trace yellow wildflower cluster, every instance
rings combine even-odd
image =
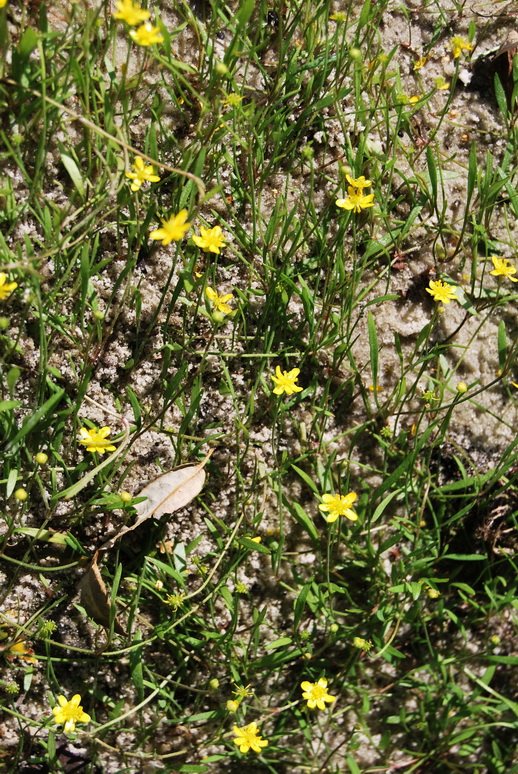
[[[331,695],[328,691],[328,680],[323,676],[313,683],[306,680],[301,683],[302,695],[302,699],[306,701],[308,709],[313,709],[326,710],[326,704],[331,704],[335,702],[338,697]],[[259,728],[256,722],[252,722],[240,729],[236,724],[233,728],[233,732],[235,736],[233,740],[234,744],[238,747],[241,753],[246,753],[251,749],[253,752],[260,753],[262,749],[268,745],[268,740],[262,739],[259,733]],[[230,711],[237,711],[236,702],[229,701],[226,708]],[[250,696],[249,686],[240,690]]]
[[[349,184],[347,197],[337,199],[335,203],[340,208],[347,210],[351,210],[358,214],[364,209],[369,208],[374,206],[374,194],[364,194],[364,189],[372,186],[371,181],[362,176],[358,178],[353,178],[347,173],[346,178]]]
[[[150,12],[142,8],[131,0],[116,0],[116,10],[113,14],[115,19],[123,21],[130,26],[141,25],[136,29],[130,30],[130,36],[136,44],[144,47],[163,42],[164,38],[158,26],[153,26],[148,20],[150,17]]]

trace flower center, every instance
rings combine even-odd
[[[324,688],[318,685],[314,685],[311,690],[312,698],[312,699],[317,700],[321,699],[325,697],[327,693],[327,688]]]

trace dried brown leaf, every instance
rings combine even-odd
[[[91,618],[97,623],[108,629],[110,628],[111,618],[111,602],[110,595],[100,573],[97,563],[99,551],[94,554],[93,559],[88,569],[79,582],[78,587],[81,597],[81,603]],[[115,617],[114,627],[115,631],[124,636],[125,632]]]
[[[147,499],[135,506],[138,517],[137,521],[131,527],[126,527],[101,546],[100,550],[108,550],[123,535],[135,529],[151,517],[158,518],[165,514],[171,514],[188,504],[199,494],[205,481],[205,472],[204,468],[212,452],[212,450],[199,465],[190,465],[167,472],[158,477],[140,491],[136,497],[146,497]]]

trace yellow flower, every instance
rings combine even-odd
[[[473,50],[473,45],[467,40],[460,36],[453,36],[450,40],[450,47],[453,53],[453,59],[460,57],[462,51],[469,51]]]
[[[327,678],[322,677],[315,683],[311,683],[307,681],[304,681],[300,684],[303,691],[303,699],[307,700],[307,705],[310,709],[314,709],[316,707],[321,710],[326,709],[325,702],[332,703],[336,701],[336,697],[331,696],[327,691]]]
[[[83,708],[80,704],[81,700],[81,696],[76,693],[69,702],[63,695],[58,697],[58,705],[51,710],[54,715],[54,722],[58,724],[64,723],[64,733],[75,732],[76,723],[88,723],[91,718],[87,713],[83,712]]]
[[[160,32],[160,28],[149,23],[142,24],[137,30],[130,30],[130,35],[134,42],[141,46],[149,46],[153,44],[163,42],[164,38]]]
[[[427,60],[427,56],[423,56],[417,60],[414,64],[414,70],[418,70],[422,68],[426,62]]]
[[[234,700],[228,700],[226,703],[226,708],[228,711],[233,713],[236,712],[239,707],[239,702],[238,702]]]
[[[135,172],[126,172],[126,177],[134,181],[130,186],[133,193],[139,190],[143,182],[156,182],[160,181],[160,177],[154,173],[154,168],[150,165],[146,165],[141,157],[136,157],[133,166]]]
[[[444,302],[445,304],[450,303],[451,300],[458,300],[457,296],[449,284],[440,280],[435,281],[430,281],[430,286],[425,290],[432,295],[434,301]]]
[[[339,516],[344,516],[353,522],[358,519],[358,515],[350,508],[357,498],[357,493],[351,492],[346,495],[336,495],[324,494],[322,497],[323,503],[319,505],[319,509],[323,512],[327,512],[330,514],[325,517],[328,523],[332,523],[336,521]]]
[[[360,637],[355,637],[353,640],[353,646],[363,651],[367,652],[373,647],[371,642]]]
[[[9,647],[8,653],[14,656],[19,657],[32,664],[36,664],[37,660],[33,656],[35,650],[30,649],[24,641],[21,640]]]
[[[222,296],[219,296],[216,291],[210,287],[206,287],[206,295],[216,309],[223,314],[228,314],[234,311],[231,306],[227,302],[233,298],[232,293],[226,294]]]
[[[335,203],[337,206],[346,210],[352,210],[358,214],[363,209],[374,206],[374,194],[364,195],[361,189],[357,190],[350,185],[348,188],[348,197],[341,199],[337,199]]]
[[[220,248],[225,246],[226,243],[224,237],[222,237],[222,230],[220,226],[216,226],[211,229],[207,229],[201,226],[200,228],[201,236],[195,235],[193,237],[193,242],[205,252],[212,252],[216,254],[220,254]]]
[[[273,391],[274,394],[281,395],[284,393],[290,395],[295,392],[299,392],[303,389],[296,384],[296,382],[301,369],[295,368],[287,372],[285,371],[281,372],[280,366],[277,366],[275,375],[270,376],[276,385]]]
[[[236,726],[233,727],[233,733],[237,736],[233,741],[239,748],[241,753],[246,753],[251,749],[258,754],[264,746],[265,748],[268,744],[268,741],[261,738],[258,734],[259,730],[256,723],[254,722],[240,729]]]
[[[79,439],[79,443],[85,445],[88,452],[97,452],[102,455],[107,451],[114,451],[116,448],[107,437],[112,432],[108,425],[97,430],[96,428],[88,429],[84,427],[80,429],[81,438]]]
[[[490,272],[491,275],[498,276],[504,276],[514,282],[518,282],[518,278],[511,276],[517,272],[516,267],[511,264],[507,259],[501,259],[493,255],[491,258],[494,266],[494,270]]]
[[[226,96],[226,98],[223,103],[224,106],[233,107],[237,107],[242,101],[243,97],[235,93],[231,93]]]
[[[332,14],[331,14],[329,18],[331,20],[338,22],[345,22],[347,19],[347,15],[343,12],[336,12]]]
[[[18,287],[18,283],[14,282],[5,284],[8,278],[6,274],[0,271],[0,300],[4,300],[8,297],[10,293]]]
[[[162,228],[155,230],[150,233],[150,238],[156,240],[162,240],[162,245],[167,246],[172,241],[181,241],[191,226],[191,223],[187,223],[187,210],[183,209],[176,215],[171,215],[168,221],[161,219],[162,224]]]
[[[244,686],[239,686],[235,683],[237,690],[231,693],[236,696],[239,702],[245,699],[249,696],[253,695],[253,691],[250,689],[250,685]]]
[[[137,4],[132,2],[132,0],[116,0],[116,5],[117,11],[113,13],[114,18],[124,21],[129,25],[132,26],[145,22],[150,16],[150,12],[140,8]]]
[[[5,7],[8,1],[9,0],[0,0],[0,8],[1,8]]]
[[[183,603],[185,599],[185,595],[182,591],[181,593],[168,594],[166,598],[165,603],[170,606],[174,613]]]
[[[346,178],[350,185],[361,191],[365,188],[372,185],[371,181],[362,176],[358,178],[353,178],[347,173]]]
[[[434,83],[435,87],[439,90],[446,90],[450,87],[450,82],[446,81],[444,77],[438,77],[434,79]]]

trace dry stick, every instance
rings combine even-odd
[[[40,99],[44,100],[95,132],[111,140],[126,150],[169,172],[189,178],[194,182],[198,189],[200,200],[205,196],[206,190],[204,183],[200,178],[193,174],[177,168],[171,167],[154,159],[123,140],[116,137],[108,132],[69,108],[36,90],[31,88],[26,90]],[[0,81],[8,84],[12,86],[19,87],[17,82],[9,78],[1,78]]]

